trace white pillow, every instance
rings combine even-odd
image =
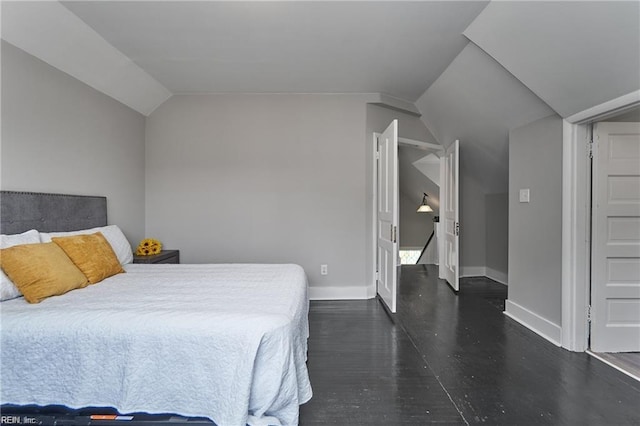
[[[40,243],[39,231],[34,230],[30,230],[20,234],[6,235],[4,234],[0,235],[0,248],[2,249],[11,247],[16,245]],[[8,300],[16,298],[22,295],[21,293],[13,283],[3,271],[0,271],[0,301]]]
[[[130,244],[120,229],[117,225],[110,225],[108,226],[76,231],[64,232],[40,233],[40,238],[43,243],[50,242],[52,237],[63,237],[67,236],[91,234],[98,232],[101,232],[110,244],[118,259],[122,265],[134,262],[133,261],[133,256],[132,249]]]

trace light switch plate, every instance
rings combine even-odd
[[[527,187],[527,189],[520,189],[519,194],[519,201],[522,203],[529,203],[530,201],[530,191]]]
[[[321,275],[328,275],[328,265],[326,264],[322,264],[321,267]]]

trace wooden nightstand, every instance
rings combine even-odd
[[[133,263],[138,264],[180,264],[180,259],[179,250],[162,250],[159,254],[155,255],[145,256],[140,256],[134,255]]]

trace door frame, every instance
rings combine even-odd
[[[371,265],[373,269],[372,274],[372,279],[373,297],[377,297],[377,276],[378,272],[377,251],[377,221],[378,217],[377,213],[378,193],[378,162],[377,153],[378,139],[381,133],[377,132],[373,132],[372,139],[372,159],[373,163],[372,174],[372,204],[370,207],[372,211],[372,226],[370,230],[372,238],[372,249],[370,254],[372,261]]]
[[[562,218],[562,297],[561,346],[571,351],[582,352],[588,350],[589,328],[588,311],[591,283],[590,279],[591,259],[591,216],[590,212],[591,200],[590,194],[591,172],[589,153],[590,123],[603,120],[640,106],[640,89],[568,117],[563,120]]]
[[[372,280],[370,289],[368,293],[374,298],[377,294],[377,274],[378,270],[377,263],[377,210],[378,190],[377,186],[378,170],[378,160],[376,156],[378,143],[378,139],[381,134],[380,132],[373,132],[371,141],[372,153],[372,173],[371,177],[372,187],[372,204],[369,206],[372,213],[372,225],[370,230],[371,234],[372,242],[371,252],[369,254],[371,260],[372,274]],[[443,146],[417,140],[405,138],[398,136],[398,146],[403,145],[407,145],[427,151],[431,151],[439,157],[445,152]],[[398,182],[398,192],[399,190],[399,180]]]

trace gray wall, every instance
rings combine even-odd
[[[509,255],[508,251],[509,219],[509,200],[508,193],[502,193],[498,194],[488,194],[485,196],[486,228],[486,248],[485,252],[487,272],[488,275],[493,275],[492,278],[506,278],[508,274],[508,261]]]
[[[485,256],[486,244],[485,195],[482,186],[472,177],[461,169],[459,190],[460,210],[459,214],[460,220],[460,251],[459,258],[461,276],[467,276],[484,275],[484,269],[486,265],[486,260]]]
[[[433,230],[433,218],[432,214],[426,213],[417,213],[417,204],[406,196],[401,193],[399,198],[400,220],[399,224],[400,228],[400,238],[399,245],[401,249],[408,248],[417,248],[422,249]]]
[[[0,159],[1,168],[0,177],[2,189],[107,196],[109,222],[120,226],[133,246],[144,237],[144,116],[4,41],[1,46],[2,98],[2,121]]]
[[[360,296],[365,296],[365,242],[368,232],[364,219],[369,208],[365,201],[365,131],[366,111],[364,97],[359,95],[175,95],[147,118],[146,133],[146,235],[160,239],[169,247],[181,249],[181,259],[186,263],[262,262],[297,263],[304,267],[312,287],[349,287]],[[320,264],[328,264],[329,275],[320,276]]]
[[[509,252],[508,271],[509,291],[508,300],[527,310],[535,317],[539,317],[559,327],[561,322],[562,186],[562,139],[563,133],[562,120],[556,115],[539,120],[511,131],[509,141],[510,176],[509,189]],[[519,203],[519,189],[530,188],[530,203]]]

